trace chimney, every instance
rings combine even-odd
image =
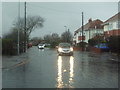
[[[91,17],[88,21],[89,23],[93,21],[92,20]]]

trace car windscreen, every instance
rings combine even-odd
[[[68,43],[61,43],[60,42],[59,47],[66,48],[68,48],[72,46]]]
[[[43,44],[39,44],[39,46],[43,46]]]

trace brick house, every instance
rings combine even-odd
[[[118,13],[107,20],[102,24],[104,27],[104,33],[105,37],[116,36],[120,35],[120,12]]]
[[[92,21],[92,19],[89,19],[87,24],[84,25],[83,37],[83,41],[87,43],[88,43],[88,40],[94,37],[95,37],[95,35],[99,34],[103,34],[104,33],[103,26],[100,24],[104,23],[100,20],[98,19]],[[82,42],[82,27],[80,28],[74,32],[74,36],[73,40],[75,44],[77,44],[81,42]]]

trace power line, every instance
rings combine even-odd
[[[50,11],[60,12],[73,14],[81,14],[79,12],[67,11],[60,10],[51,8],[43,7],[38,5],[34,5],[32,2],[33,5],[30,5],[30,2],[29,5],[29,6],[33,6],[38,8],[45,9],[49,10]]]

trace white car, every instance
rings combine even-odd
[[[38,47],[40,49],[44,49],[45,48],[45,44],[39,44]]]
[[[67,43],[60,43],[57,49],[58,54],[61,55],[73,55],[73,46],[72,48],[71,44]]]

